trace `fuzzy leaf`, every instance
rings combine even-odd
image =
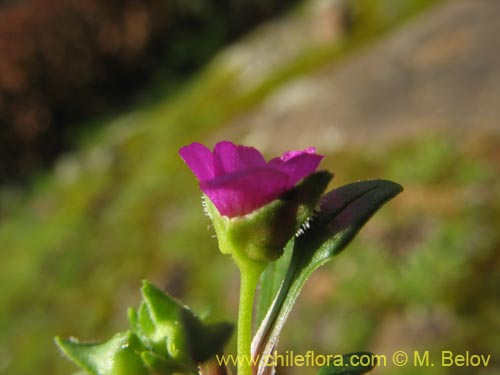
[[[224,346],[231,336],[233,329],[232,325],[227,323],[205,324],[189,309],[182,305],[149,282],[144,282],[143,289],[144,303],[140,307],[136,318],[132,317],[131,322],[137,321],[139,329],[137,333],[141,338],[143,334],[153,342],[157,352],[164,356],[173,358],[185,363],[190,362],[197,364],[205,361],[217,354],[221,354]],[[162,352],[166,347],[167,353]]]
[[[144,281],[142,289],[143,301],[137,310],[129,309],[128,316],[132,331],[118,334],[106,342],[100,343],[81,343],[74,339],[66,340],[55,338],[56,343],[66,355],[85,371],[93,375],[132,375],[188,373],[196,373],[199,365],[218,354],[222,354],[223,348],[230,337],[233,329],[232,325],[226,323],[206,324],[199,319],[191,310],[184,306],[149,282]]]
[[[125,332],[116,335],[106,342],[94,344],[92,343],[82,343],[73,339],[65,340],[58,338],[55,339],[56,343],[63,352],[66,355],[83,369],[93,375],[147,375],[149,372],[142,362],[139,352],[142,348],[137,336],[130,332]]]

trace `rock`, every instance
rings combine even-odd
[[[342,40],[349,31],[350,23],[350,8],[346,0],[312,0],[305,3],[301,10],[262,25],[248,37],[229,48],[221,54],[218,62],[229,70],[237,72],[240,84],[244,90],[254,87],[277,72],[284,66],[312,48],[337,43]]]
[[[314,0],[312,3],[314,21],[312,25],[313,36],[315,40],[325,44],[334,43],[342,39],[350,29],[352,20],[351,17],[351,11],[348,0]]]
[[[256,109],[229,124],[228,133],[272,154],[285,149],[315,145],[323,152],[334,150],[344,145],[365,144],[405,137],[416,132],[439,129],[463,134],[482,131],[500,132],[500,39],[500,2],[485,0],[456,0],[441,4],[415,19],[387,37],[357,52],[341,62],[280,88]]]

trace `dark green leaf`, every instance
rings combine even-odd
[[[368,180],[345,185],[328,193],[322,197],[319,210],[308,230],[298,237],[296,246],[302,262],[316,263],[328,259],[342,251],[362,227],[382,205],[402,191],[402,187],[398,184],[385,180]]]
[[[179,364],[172,360],[173,359],[166,358],[156,353],[150,351],[146,351],[141,353],[141,357],[144,363],[151,373],[152,374],[170,375],[177,374],[183,370],[179,365]]]
[[[223,348],[230,338],[233,331],[233,326],[228,323],[218,323],[209,325],[202,322],[189,311],[183,310],[181,313],[181,324],[184,328],[187,346],[195,363],[200,363],[204,362],[218,354],[223,354]]]
[[[303,286],[313,271],[325,263],[343,250],[361,228],[382,205],[402,191],[402,187],[394,182],[383,180],[371,180],[353,183],[343,186],[328,193],[322,198],[319,210],[302,234],[295,241],[291,261],[283,283],[268,314],[262,323],[252,343],[252,352],[265,358],[270,355],[276,344],[277,339],[292,308]],[[259,367],[259,374],[263,373],[265,367]]]
[[[255,303],[255,320],[256,324],[260,324],[263,320],[273,301],[282,283],[290,262],[293,245],[293,239],[287,245],[281,258],[269,264],[263,273],[260,279],[259,288]]]

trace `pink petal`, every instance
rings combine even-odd
[[[265,166],[265,160],[258,150],[252,147],[236,145],[228,141],[223,141],[218,143],[217,143],[214,149],[214,156],[215,176],[221,176],[230,173]]]
[[[288,151],[282,154],[280,158],[282,161],[286,161],[297,156],[304,154],[315,154],[316,152],[316,148],[314,147],[310,147],[303,150],[297,150]]]
[[[212,154],[210,150],[205,146],[199,143],[191,143],[190,145],[182,147],[179,151],[181,157],[192,171],[200,182],[203,181],[209,180],[215,177],[214,166],[214,159]]]
[[[275,167],[279,170],[285,173],[289,176],[289,184],[288,188],[292,187],[298,182],[316,170],[320,162],[324,156],[310,153],[302,153],[292,157],[281,163],[281,166],[278,162],[273,163]]]
[[[256,168],[223,176],[210,181],[201,182],[200,186],[202,190],[212,201],[222,215],[230,217],[233,217],[247,214],[273,200],[279,196],[288,189],[289,179],[285,173],[276,170],[263,168]]]
[[[216,143],[213,153],[204,145],[197,143],[193,143],[180,149],[180,155],[196,176],[200,183],[200,187],[213,202],[221,214],[229,217],[233,217],[247,214],[277,198],[283,193],[291,188],[299,181],[316,170],[323,156],[316,155],[313,147],[300,151],[291,151],[284,153],[281,157],[273,159],[267,164],[259,151],[252,147],[236,145],[228,141]]]

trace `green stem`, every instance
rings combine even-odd
[[[240,296],[238,316],[237,344],[238,366],[237,375],[252,375],[251,341],[252,339],[252,317],[254,296],[259,278],[264,268],[260,265],[256,266],[250,267],[240,267],[241,282],[240,287]]]

